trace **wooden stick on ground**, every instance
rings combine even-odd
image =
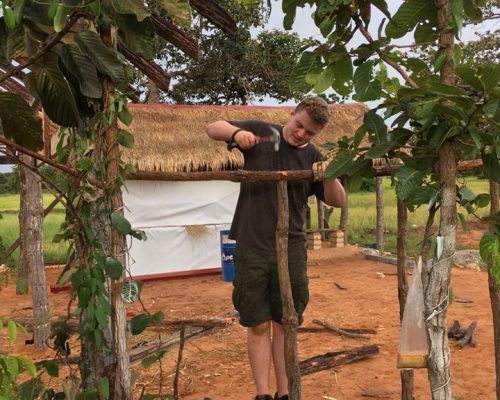
[[[184,341],[185,330],[185,326],[182,326],[180,333],[180,338],[178,356],[173,385],[174,393],[174,399],[179,399],[178,390],[178,385],[180,369],[180,365],[182,361],[182,357],[185,340]]]
[[[361,334],[348,332],[337,327],[336,327],[329,323],[325,321],[317,320],[319,319],[314,319],[312,322],[319,325],[323,326],[329,330],[333,331],[341,336],[349,337],[350,338],[365,339],[369,339],[369,337]]]
[[[300,362],[300,370],[303,376],[304,375],[341,365],[350,363],[370,357],[378,353],[379,351],[378,346],[374,345],[369,345],[336,352],[331,352],[309,358]]]

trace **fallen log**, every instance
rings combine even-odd
[[[338,335],[347,337],[351,338],[362,339],[369,339],[369,337],[368,336],[356,333],[352,333],[342,329],[334,326],[328,322],[315,319],[311,322],[322,326],[333,332],[337,333]]]
[[[379,349],[377,345],[370,345],[341,351],[327,353],[309,358],[300,362],[300,371],[302,376],[319,371],[350,363],[371,357],[378,353]]]
[[[376,329],[366,328],[354,328],[340,327],[339,329],[343,331],[351,333],[364,334],[377,334],[377,330]],[[303,327],[299,327],[298,330],[299,333],[315,333],[319,332],[330,331],[328,328],[322,327],[305,326]]]

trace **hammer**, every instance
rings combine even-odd
[[[270,135],[262,136],[257,136],[259,139],[258,143],[269,143],[274,144],[274,151],[277,152],[279,151],[280,139],[280,134],[278,130],[274,127],[270,126],[271,133]],[[227,146],[228,150],[232,150],[234,148],[239,148],[238,144],[234,141],[233,141],[227,144]]]

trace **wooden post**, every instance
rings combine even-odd
[[[376,246],[380,253],[383,253],[384,249],[384,215],[383,192],[382,177],[375,177],[376,195]]]
[[[397,199],[397,224],[398,228],[397,232],[397,263],[398,285],[398,295],[400,314],[400,322],[402,322],[404,310],[407,298],[408,290],[408,286],[406,270],[406,250],[407,228],[407,210],[402,200]],[[414,377],[413,370],[400,370],[401,386],[401,400],[413,400]]]
[[[345,202],[343,206],[341,207],[340,222],[340,228],[344,233],[344,244],[347,245],[348,243],[348,200],[347,181],[348,177],[344,175],[344,176],[341,177],[341,182],[344,188],[345,192]]]
[[[324,206],[322,201],[318,198],[317,199],[317,208],[318,224],[318,228],[320,231],[321,236],[321,240],[325,240],[325,232],[322,230],[325,228],[324,221]]]
[[[286,371],[288,380],[289,398],[292,400],[300,400],[301,393],[300,376],[300,371],[297,350],[297,332],[298,320],[294,305],[291,288],[288,269],[288,243],[289,215],[287,185],[287,181],[279,181],[278,186],[278,216],[276,236],[276,243],[278,272],[282,304],[283,318],[285,361]]]

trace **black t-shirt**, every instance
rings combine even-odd
[[[245,246],[264,251],[275,252],[276,246],[275,240],[278,210],[277,191],[277,182],[242,182],[238,201],[230,232],[230,238]],[[283,126],[270,124],[262,121],[254,120],[228,121],[233,125],[252,132],[258,136],[267,136],[271,134],[270,126],[274,126],[281,133],[281,140],[278,153],[274,149],[274,144],[268,143],[260,143],[250,149],[242,151],[244,158],[244,169],[256,171],[287,170],[310,170],[315,162],[320,161],[322,157],[318,149],[311,143],[301,148],[292,146],[283,139]],[[289,246],[305,243],[305,235],[303,229],[305,221],[305,208],[307,204],[308,197],[314,194],[324,201],[323,183],[307,180],[299,181],[289,181],[287,185],[289,204]]]

